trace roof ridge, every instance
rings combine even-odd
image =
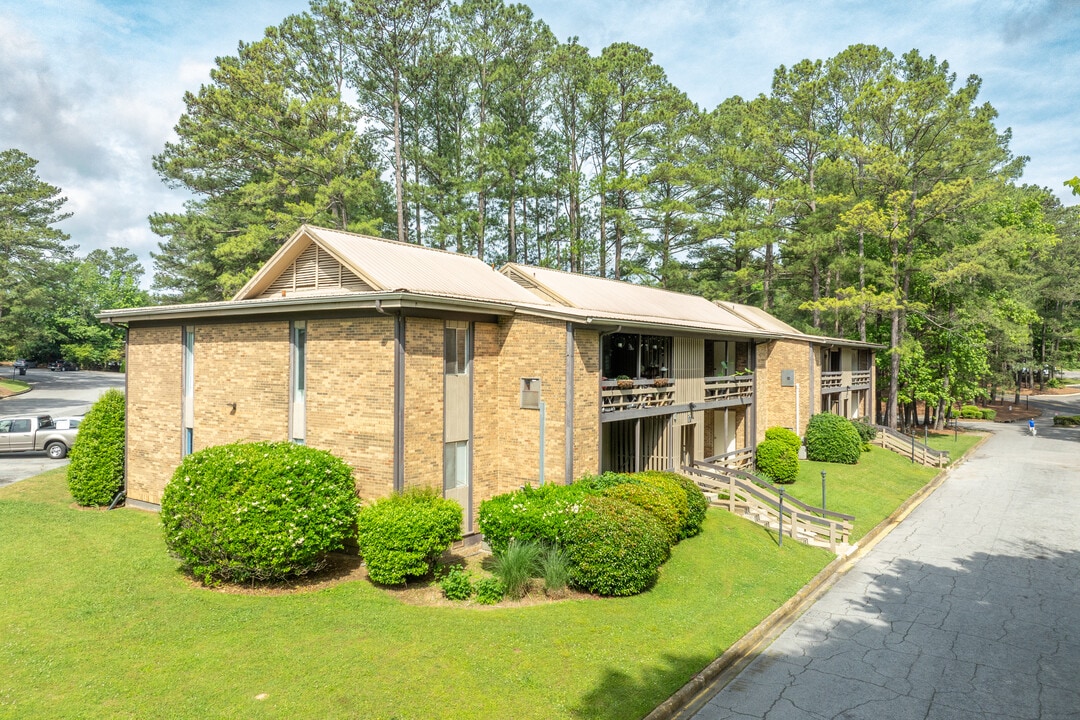
[[[618,284],[627,285],[639,288],[648,289],[675,295],[686,297],[694,297],[708,300],[704,296],[672,290],[664,288],[636,283],[625,280],[605,277],[584,273],[580,273],[554,268],[516,263],[506,262],[503,267],[513,266],[517,268],[526,269],[532,268],[576,277],[608,282]]]
[[[350,231],[305,224],[301,227],[309,230],[329,232],[351,236],[414,249],[428,250],[437,253],[441,253],[464,258],[468,258],[479,261],[486,265],[488,264],[477,256],[410,242],[405,242],[394,239],[387,238]]]

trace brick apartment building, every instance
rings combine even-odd
[[[466,530],[473,531],[480,501],[527,484],[566,483],[584,474],[607,470],[675,469],[686,461],[708,458],[745,466],[767,427],[781,425],[802,433],[812,413],[827,410],[850,417],[869,416],[874,404],[874,345],[805,335],[759,309],[605,279],[516,264],[497,271],[475,258],[398,242],[305,226],[230,301],[106,311],[102,321],[127,326],[127,495],[129,504],[154,509],[182,456],[204,447],[237,441],[290,440],[332,451],[353,466],[360,497],[372,499],[415,486],[437,487],[464,507]]]

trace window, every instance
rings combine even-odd
[[[444,331],[444,363],[446,375],[462,375],[467,373],[468,361],[468,350],[467,346],[468,332],[468,322],[460,321],[447,321]]]
[[[306,321],[294,321],[291,325],[291,363],[290,382],[291,386],[290,407],[290,432],[292,441],[298,444],[304,444],[306,435]]]
[[[468,445],[466,441],[448,443],[444,444],[444,491],[450,491],[468,486]]]
[[[186,456],[193,451],[193,415],[194,393],[194,354],[195,332],[194,326],[185,326],[183,330],[183,345],[182,402],[182,456]]]

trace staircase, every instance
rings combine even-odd
[[[704,461],[698,461],[690,465],[681,466],[682,472],[692,478],[709,498],[712,505],[724,508],[753,522],[809,545],[827,548],[837,554],[847,555],[853,548],[849,544],[851,528],[855,517],[810,506],[786,494],[783,490],[748,472]],[[781,514],[781,497],[783,502]]]
[[[877,434],[871,443],[912,459],[913,461],[929,467],[943,467],[949,463],[948,451],[937,451],[918,441],[912,436],[904,434],[886,426],[876,425]]]

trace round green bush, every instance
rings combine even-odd
[[[685,490],[681,484],[674,479],[674,474],[660,471],[643,471],[632,476],[636,482],[648,484],[661,490],[667,497],[677,512],[678,518],[678,529],[675,537],[676,541],[682,534],[682,528],[687,524],[689,516],[689,501]]]
[[[122,487],[124,475],[125,425],[125,398],[123,393],[115,389],[110,389],[104,393],[92,407],[80,424],[76,439],[70,453],[71,460],[67,469],[67,479],[69,490],[77,503],[84,506],[101,506],[109,504]]]
[[[210,584],[219,581],[242,582],[279,580],[306,574],[324,567],[328,553],[342,547],[357,519],[358,501],[351,467],[328,452],[285,442],[276,443],[262,442],[215,446],[188,455],[181,463],[162,496],[161,515],[167,548],[196,577]]]
[[[861,454],[862,442],[858,432],[849,420],[830,413],[820,413],[811,417],[806,433],[807,458],[811,460],[847,464],[856,464]]]
[[[852,423],[859,435],[863,443],[868,443],[876,437],[877,433],[877,428],[874,426],[863,420],[853,420]]]
[[[444,596],[448,599],[458,601],[468,600],[473,595],[473,586],[469,576],[460,566],[453,566],[439,583]]]
[[[960,417],[966,419],[981,419],[983,413],[982,409],[974,405],[963,405],[961,408]]]
[[[410,577],[421,577],[432,572],[438,559],[453,543],[461,538],[462,507],[452,500],[443,498],[432,489],[415,489],[381,499],[360,509],[357,519],[357,541],[370,578],[374,582],[387,585],[400,585]]]
[[[604,496],[624,500],[648,512],[660,521],[667,534],[669,544],[673,544],[677,541],[682,522],[678,512],[668,493],[654,485],[643,483],[624,483],[610,488],[604,492]],[[677,488],[679,493],[683,492],[681,488]]]
[[[994,421],[996,418],[996,410],[990,409],[983,409],[982,412],[982,419],[990,421]]]
[[[511,540],[533,541],[553,545],[561,542],[564,529],[569,521],[570,508],[590,490],[590,486],[576,483],[568,486],[549,483],[538,488],[526,487],[521,490],[496,496],[481,503],[477,520],[479,528],[494,554],[505,553]]]
[[[656,471],[648,471],[640,474],[644,478],[662,478],[681,488],[683,495],[686,499],[686,508],[684,514],[682,510],[681,498],[676,502],[676,506],[682,514],[682,522],[678,536],[679,540],[694,536],[700,533],[708,507],[708,501],[699,487],[690,479],[677,473]]]
[[[572,584],[584,590],[602,595],[621,596],[637,594],[651,587],[657,579],[659,568],[670,553],[668,535],[661,522],[648,512],[624,500],[608,497],[588,496],[582,499],[567,528],[564,548],[571,565],[570,578]]]
[[[802,445],[802,440],[795,432],[787,428],[778,426],[774,426],[765,431],[765,441],[774,440],[779,441],[790,447],[797,457],[799,450]]]
[[[789,484],[795,482],[799,471],[799,466],[797,454],[787,442],[777,439],[767,439],[759,444],[756,449],[756,465],[757,469],[778,484]]]

